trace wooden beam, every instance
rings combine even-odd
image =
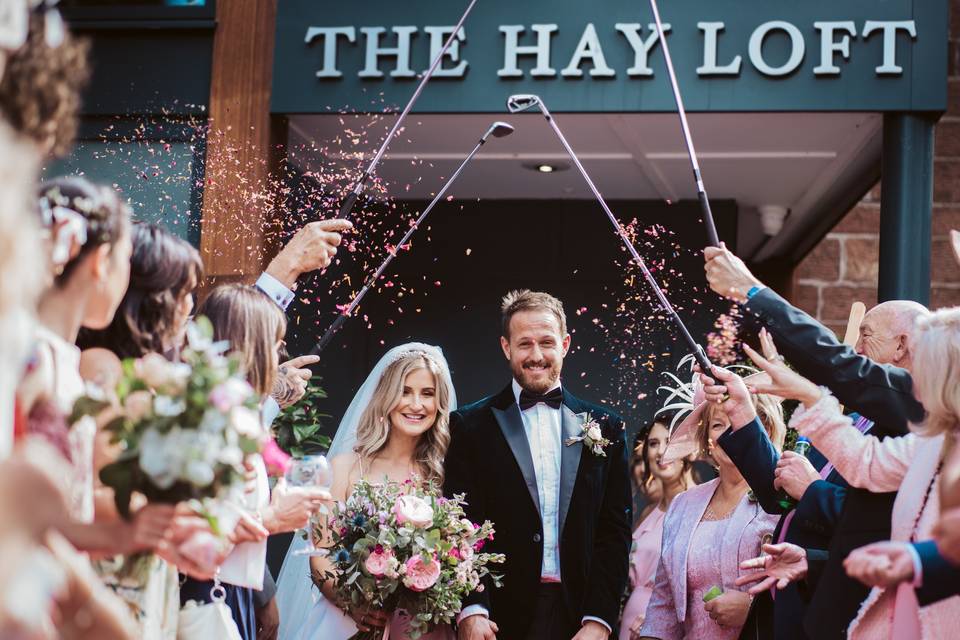
[[[216,5],[216,26],[209,107],[210,129],[207,138],[200,248],[207,274],[218,282],[235,281],[251,281],[263,269],[269,258],[266,238],[274,220],[275,185],[270,180],[271,157],[270,100],[277,0],[220,0]]]

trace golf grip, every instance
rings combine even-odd
[[[309,355],[319,355],[324,349],[347,320],[348,316],[344,314],[340,314],[327,330],[320,340],[311,351]]]
[[[718,248],[720,244],[709,200],[704,190],[698,191],[698,199],[701,207],[702,217],[706,227],[709,245]]]

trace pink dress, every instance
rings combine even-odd
[[[712,620],[704,608],[703,596],[714,586],[720,586],[724,591],[737,588],[732,584],[725,584],[721,573],[720,548],[716,541],[725,539],[731,518],[721,520],[701,520],[697,525],[692,537],[688,553],[687,592],[687,616],[683,624],[685,638],[709,638],[713,640],[733,640],[739,636],[740,628],[722,627]]]
[[[634,531],[630,562],[630,576],[632,591],[624,609],[619,636],[620,640],[631,640],[631,627],[639,617],[641,626],[654,587],[657,567],[660,558],[663,526],[666,513],[657,506],[643,520]]]

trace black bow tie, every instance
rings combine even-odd
[[[563,402],[563,396],[562,389],[558,387],[542,395],[530,393],[525,390],[521,390],[518,405],[523,412],[539,403],[543,403],[554,409],[559,409]]]

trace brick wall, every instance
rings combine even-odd
[[[879,183],[838,223],[798,266],[794,273],[793,303],[840,333],[845,327],[851,303],[859,299],[869,307],[877,302],[880,200]],[[952,256],[948,234],[951,229],[960,229],[960,0],[952,0],[950,37],[949,102],[948,110],[936,126],[931,259],[931,308],[960,305],[960,270]]]

